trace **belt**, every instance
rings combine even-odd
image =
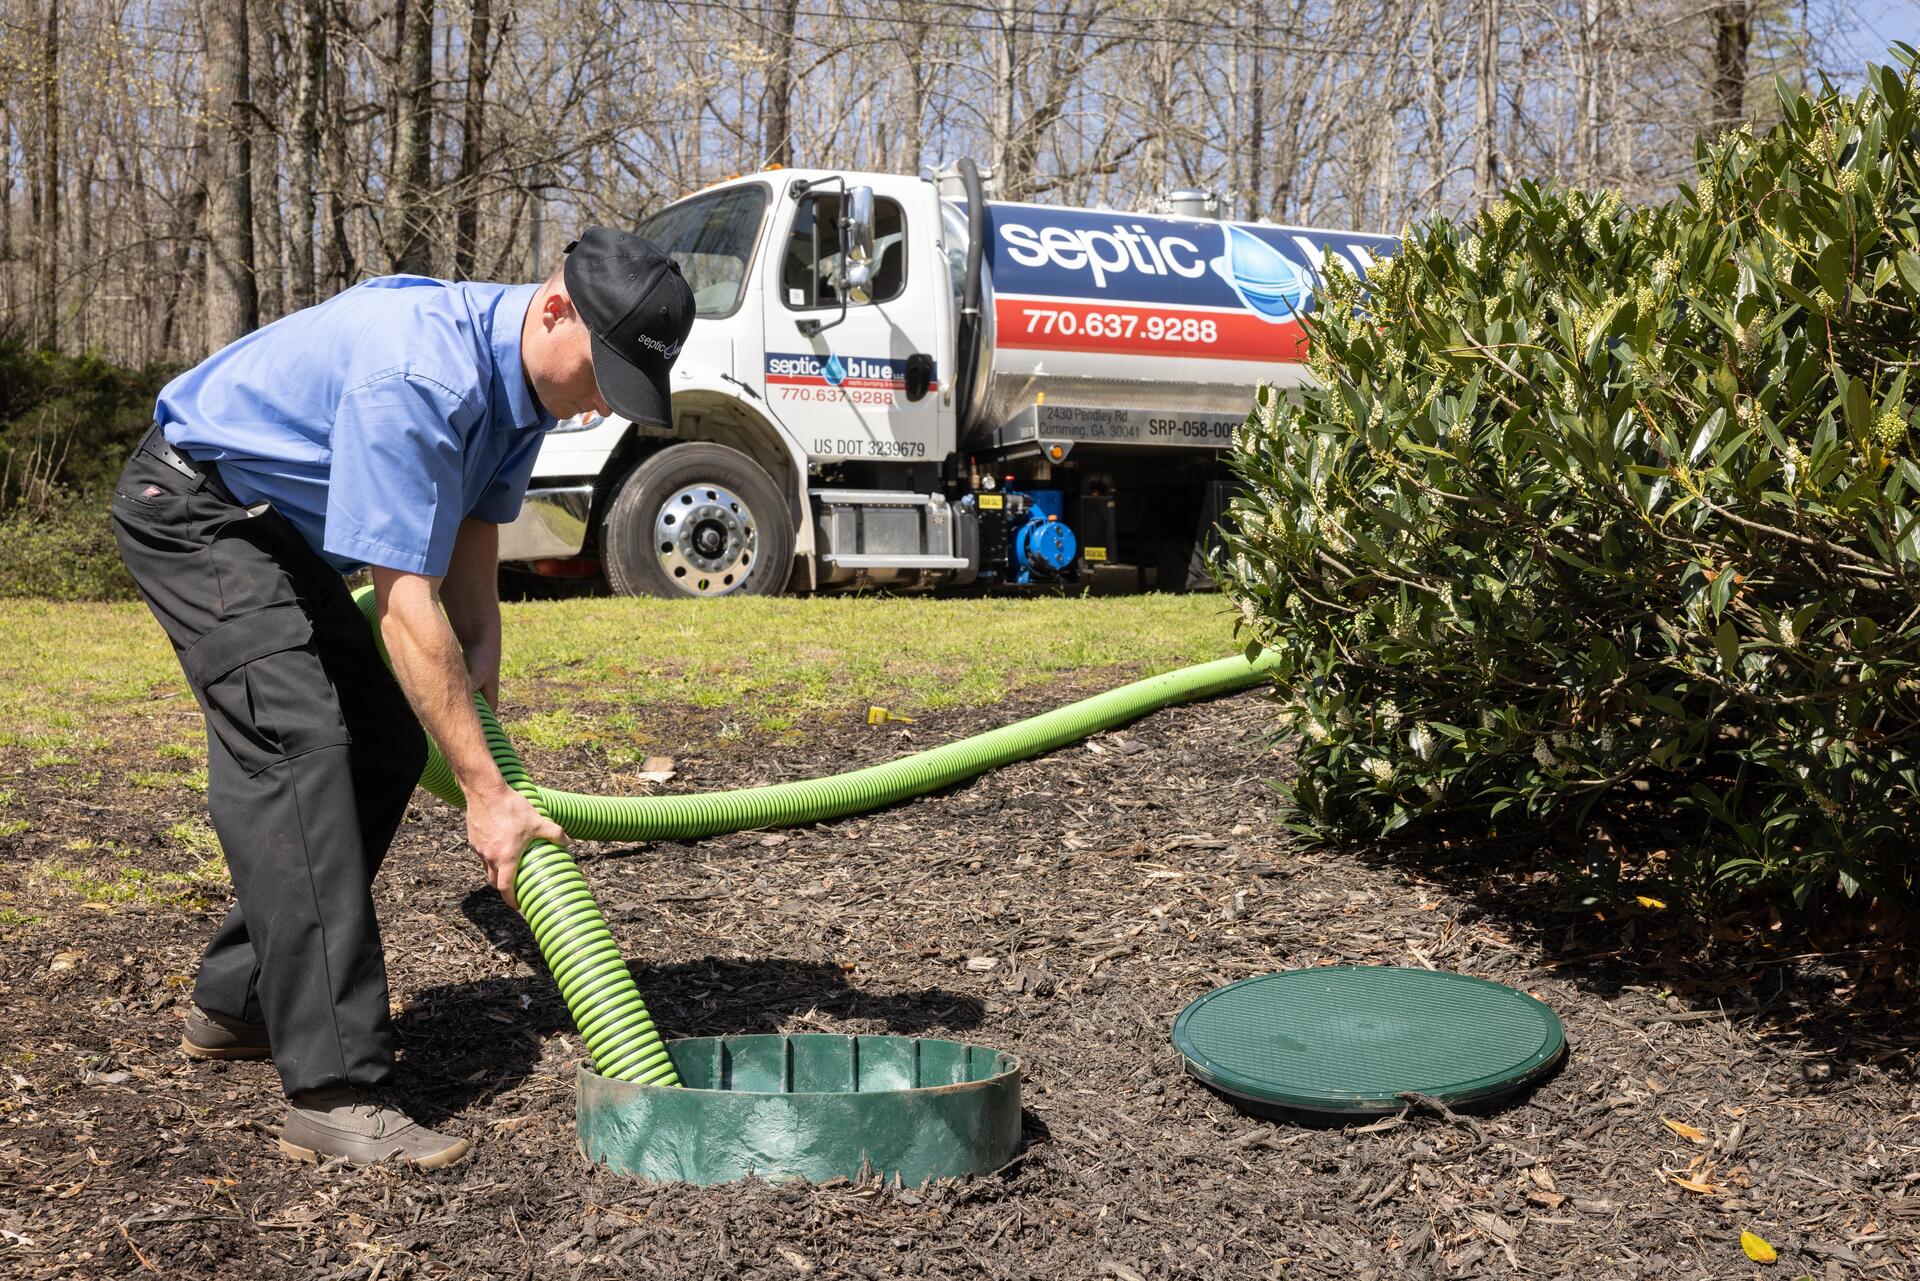
[[[190,484],[190,492],[199,488],[203,483],[209,485],[217,494],[238,505],[238,501],[220,478],[217,467],[212,461],[195,460],[177,451],[166,439],[161,425],[155,422],[137,448],[151,455],[182,475]]]

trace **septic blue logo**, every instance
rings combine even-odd
[[[1309,309],[1319,265],[1330,252],[1349,270],[1363,277],[1370,264],[1397,251],[1393,237],[1354,232],[1212,222],[1206,220],[998,203],[988,205],[988,265],[997,298],[1045,298],[1244,310],[1278,325]]]
[[[1295,319],[1309,308],[1314,287],[1307,273],[1265,240],[1240,227],[1229,224],[1223,227],[1225,252],[1208,264],[1233,290],[1246,307],[1271,324]]]
[[[847,376],[847,371],[837,354],[830,354],[821,370],[821,375],[830,387],[839,387]]]

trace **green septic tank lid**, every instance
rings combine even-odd
[[[819,1182],[870,1173],[914,1187],[934,1178],[990,1173],[1017,1154],[1021,1136],[1020,1067],[1014,1056],[988,1047],[934,1038],[808,1033],[686,1038],[666,1043],[683,1085],[661,1086],[610,1080],[580,1069],[576,1121],[583,1155],[621,1175],[713,1185],[752,1177]]]
[[[1514,988],[1456,973],[1392,967],[1324,967],[1283,972],[1243,980],[1204,994],[1185,1008],[1175,1021],[1172,1038],[1192,1075],[1257,1114],[1290,1119],[1383,1115],[1403,1109],[1402,1092],[1417,1092],[1453,1106],[1485,1105],[1518,1092],[1555,1069],[1567,1050],[1563,1025],[1549,1006]]]

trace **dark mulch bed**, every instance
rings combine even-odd
[[[1659,917],[1570,912],[1526,866],[1498,871],[1298,849],[1276,827],[1266,708],[1246,695],[1161,713],[1129,729],[892,811],[805,830],[590,852],[588,870],[662,1025],[681,1034],[811,1029],[939,1034],[1010,1048],[1028,1067],[1026,1148],[1000,1175],[906,1191],[854,1184],[701,1189],[631,1183],[586,1169],[572,1146],[572,1080],[581,1050],[520,922],[478,884],[457,815],[422,795],[379,888],[409,1097],[421,1114],[478,1137],[475,1159],[444,1174],[288,1166],[273,1151],[281,1106],[269,1067],[191,1065],[175,1055],[185,980],[216,915],[160,906],[95,910],[63,891],[27,891],[26,867],[78,836],[148,847],[199,798],[6,768],[46,830],[0,840],[0,890],[44,894],[41,923],[9,927],[0,980],[9,994],[0,1103],[0,1270],[23,1276],[243,1275],[259,1277],[584,1276],[1426,1277],[1907,1277],[1920,1270],[1920,1121],[1911,997],[1837,958],[1691,940]],[[1175,1012],[1211,986],[1279,968],[1332,963],[1432,964],[1519,985],[1560,1010],[1574,1046],[1568,1066],[1527,1100],[1485,1119],[1411,1115],[1358,1129],[1303,1129],[1245,1117],[1183,1076],[1167,1035]],[[678,787],[736,786],[845,768],[976,730],[1044,704],[1037,700],[898,727],[827,726],[800,747],[713,740],[711,716],[661,717],[651,740],[678,748]],[[552,785],[607,789],[582,758],[534,762]],[[1780,1263],[1764,1270],[1741,1254],[1743,1228],[1774,1243]]]

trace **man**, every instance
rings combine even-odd
[[[516,517],[543,434],[560,418],[592,410],[670,426],[669,370],[693,322],[693,295],[672,260],[643,238],[590,227],[543,285],[455,284],[408,276],[374,279],[240,339],[163,388],[151,429],[121,474],[112,510],[121,555],[176,651],[209,725],[209,806],[238,898],[202,959],[181,1049],[198,1058],[273,1057],[290,1103],[279,1149],[292,1159],[406,1160],[431,1168],[459,1161],[469,1142],[420,1127],[384,1095],[394,1060],[388,988],[370,889],[425,761],[422,723],[444,753],[467,796],[468,839],[510,905],[519,854],[535,837],[564,838],[500,777],[482,735],[470,694],[497,700],[501,647],[496,572],[498,525]],[[340,574],[370,567],[390,674]]]

